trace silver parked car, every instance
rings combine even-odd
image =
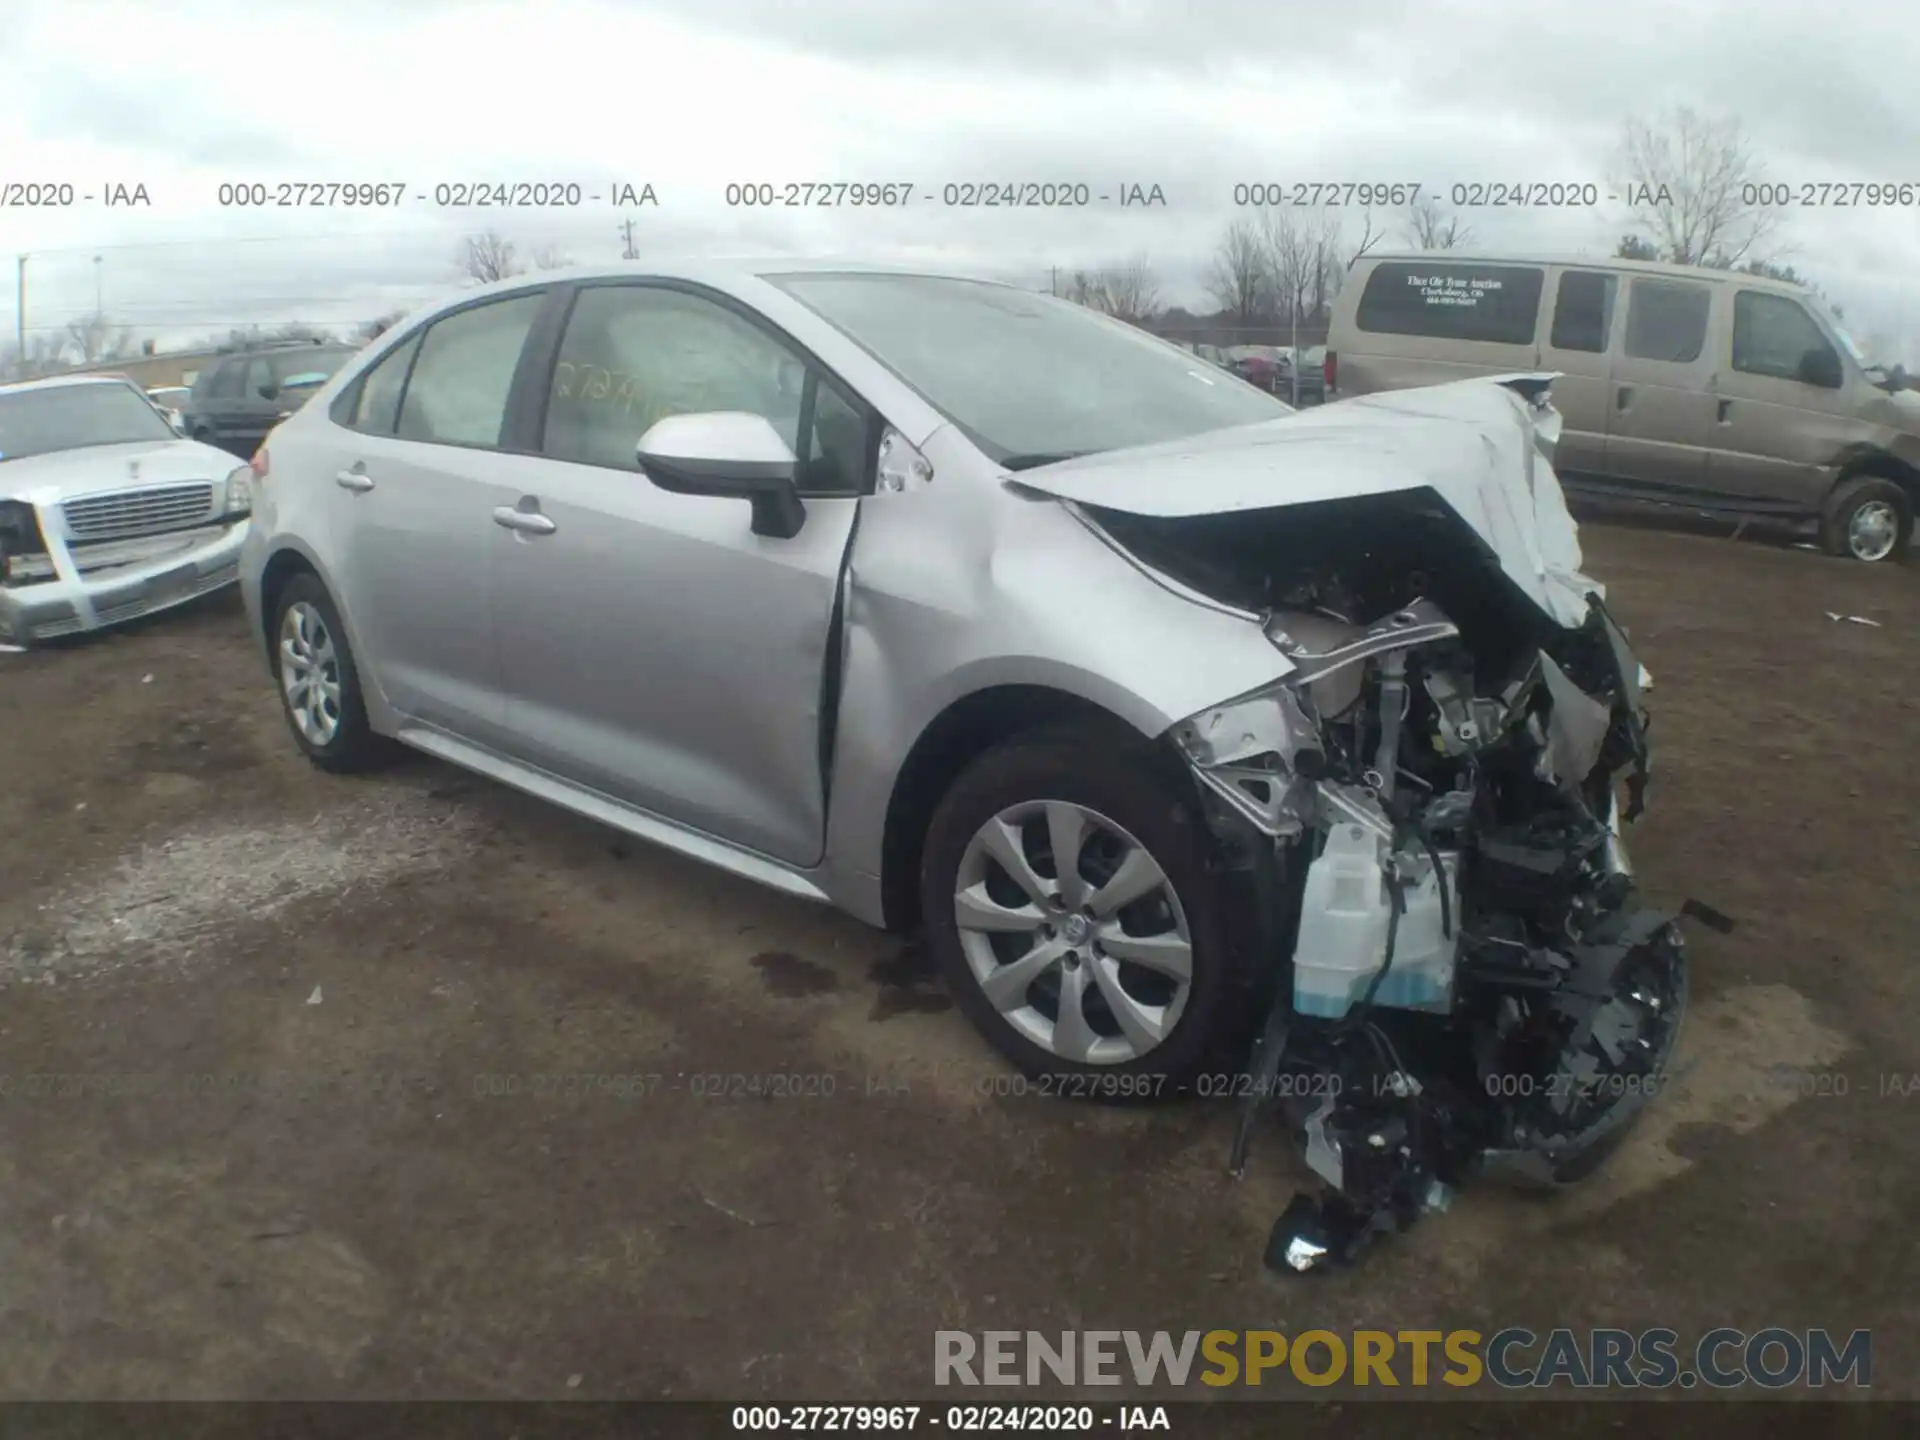
[[[1635,905],[1614,802],[1617,779],[1637,803],[1646,768],[1640,666],[1590,578],[1547,455],[1556,423],[1545,376],[1472,381],[1298,413],[1175,346],[1065,301],[959,278],[785,262],[554,272],[471,291],[385,335],[266,440],[241,576],[248,609],[300,749],[327,770],[364,769],[400,742],[795,895],[830,902],[875,925],[923,929],[960,1007],[1014,1063],[1077,1094],[1129,1099],[1191,1091],[1305,1098],[1294,1123],[1358,1235],[1427,1204],[1474,1158],[1503,1157],[1561,1179],[1596,1161],[1665,1064],[1684,996],[1684,957],[1673,925]],[[1207,1077],[1263,1033],[1243,1088]],[[1342,1250],[1330,1221],[1288,1263]]]
[[[0,386],[0,639],[23,645],[99,628],[177,605],[234,583],[251,503],[251,473],[223,451],[179,436],[146,393],[125,379],[82,376]]]

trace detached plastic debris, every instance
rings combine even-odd
[[[322,987],[317,984],[305,1003],[310,1006],[316,1006],[322,1004]]]
[[[23,647],[10,644],[0,643],[0,653],[9,654],[20,654],[25,653],[25,648]]]
[[[1845,622],[1868,626],[1881,629],[1881,622],[1866,617],[1854,615],[1845,615],[1835,612],[1826,612],[1830,620],[1834,622]]]

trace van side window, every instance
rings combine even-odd
[[[1628,357],[1671,363],[1690,363],[1699,358],[1705,344],[1713,292],[1706,285],[1635,277],[1632,283],[1624,349]]]
[[[1736,371],[1788,380],[1798,380],[1808,352],[1824,352],[1833,358],[1837,370],[1838,357],[1814,320],[1799,303],[1789,297],[1757,291],[1736,291],[1732,343],[1732,365]]]
[[[1550,338],[1552,349],[1602,353],[1606,350],[1612,319],[1617,280],[1613,275],[1598,272],[1568,271],[1560,276]]]
[[[1381,262],[1367,279],[1356,313],[1356,327],[1366,332],[1485,343],[1530,344],[1534,340],[1544,279],[1543,268],[1421,260],[1417,262]]]

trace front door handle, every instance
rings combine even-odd
[[[1717,412],[1717,421],[1723,424],[1729,422],[1732,403],[1731,399],[1718,399]]]
[[[1618,388],[1616,404],[1618,410],[1625,412],[1629,407],[1631,401],[1632,391],[1630,386],[1622,386]]]
[[[363,493],[374,489],[374,481],[362,471],[352,470],[344,470],[337,473],[335,479],[337,485],[346,490],[358,493]]]
[[[495,523],[521,534],[536,535],[551,535],[558,529],[552,519],[537,511],[528,511],[506,506],[494,508],[492,513]]]

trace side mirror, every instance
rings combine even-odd
[[[654,425],[639,439],[637,462],[654,485],[673,494],[746,499],[752,507],[752,533],[785,540],[800,533],[806,514],[796,484],[797,458],[766,418],[746,412],[706,412],[667,417]]]
[[[263,399],[272,400],[278,398],[279,392],[279,386],[270,382],[259,387],[257,392]]]
[[[1817,347],[1808,350],[1803,354],[1797,370],[1797,378],[1800,382],[1824,388],[1842,388],[1843,375],[1838,355],[1827,347]]]

